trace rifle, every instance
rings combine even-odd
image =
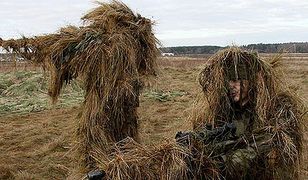
[[[206,145],[220,142],[228,140],[234,140],[237,138],[235,134],[236,130],[236,125],[232,122],[226,122],[223,126],[214,128],[212,128],[212,126],[208,124],[203,128],[201,130],[194,132],[184,132],[180,131],[176,133],[175,139],[176,137],[176,142],[184,146],[187,146],[191,144],[192,139],[196,140],[201,141]]]
[[[225,141],[226,140],[233,140],[237,138],[235,134],[236,132],[236,127],[234,123],[232,122],[226,122],[222,127],[212,128],[212,126],[210,125],[206,125],[205,130],[202,130],[198,132],[199,137],[202,141],[203,139],[204,144],[206,144]]]
[[[256,135],[237,137],[236,134],[236,127],[234,123],[226,123],[220,127],[214,128],[213,129],[211,125],[207,125],[199,130],[195,132],[192,131],[188,132],[183,132],[181,131],[176,134],[176,142],[181,145],[185,147],[191,147],[193,140],[200,142],[204,145],[205,149],[212,157],[218,155],[227,153],[227,152],[235,149],[244,148],[248,145],[257,146],[258,151],[262,152],[267,151],[270,147],[270,145],[266,143],[261,143],[255,144],[261,141],[266,142],[267,139],[270,139],[271,135],[266,132],[259,131],[255,131]]]
[[[187,132],[183,132],[181,131],[176,134],[176,142],[180,145],[184,147],[194,148],[194,145],[192,145],[192,141],[197,142],[202,142],[205,151],[212,156],[215,156],[219,154],[223,154],[230,150],[246,145],[245,141],[243,141],[243,139],[236,136],[236,127],[234,123],[232,122],[226,122],[224,125],[219,127],[213,128],[212,125],[208,124],[204,127],[199,130],[194,132],[192,131]]]

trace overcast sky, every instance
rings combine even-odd
[[[155,0],[123,0],[130,8],[144,16],[156,21],[155,30],[156,36],[161,40],[164,46],[205,45],[219,45],[223,46],[232,44],[243,45],[253,43],[301,42],[308,42],[308,0]],[[20,37],[22,34],[28,36],[54,32],[61,27],[69,24],[74,25],[81,25],[80,17],[96,6],[92,0],[0,0],[0,36],[4,39]]]

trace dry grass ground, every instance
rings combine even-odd
[[[73,155],[73,145],[72,138],[74,130],[74,123],[78,113],[79,103],[74,106],[60,109],[58,108],[32,113],[21,114],[11,113],[0,114],[0,179],[63,179],[72,175],[76,166],[76,162]],[[205,58],[161,58],[159,62],[161,69],[160,75],[157,81],[151,89],[145,89],[140,99],[139,115],[140,121],[142,142],[147,143],[158,143],[166,138],[173,138],[177,131],[190,128],[190,123],[186,120],[189,115],[192,106],[200,90],[196,80],[201,65],[207,62]],[[297,89],[307,107],[308,83],[308,55],[293,56],[284,58],[287,81],[293,84],[293,88]],[[303,155],[302,170],[302,179],[308,179],[308,155],[306,146]],[[305,134],[305,145],[307,145],[307,134]]]

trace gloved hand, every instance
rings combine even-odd
[[[106,174],[103,170],[101,170],[97,169],[97,170],[92,171],[87,174],[87,176],[88,180],[102,180]]]

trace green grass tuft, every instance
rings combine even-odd
[[[64,88],[62,96],[60,96],[59,101],[56,105],[52,105],[50,99],[48,95],[48,77],[45,77],[43,73],[33,72],[18,71],[16,72],[4,73],[0,73],[0,114],[22,113],[35,112],[41,111],[47,109],[53,108],[68,107],[76,105],[83,101],[84,93],[79,81],[73,81]]]

